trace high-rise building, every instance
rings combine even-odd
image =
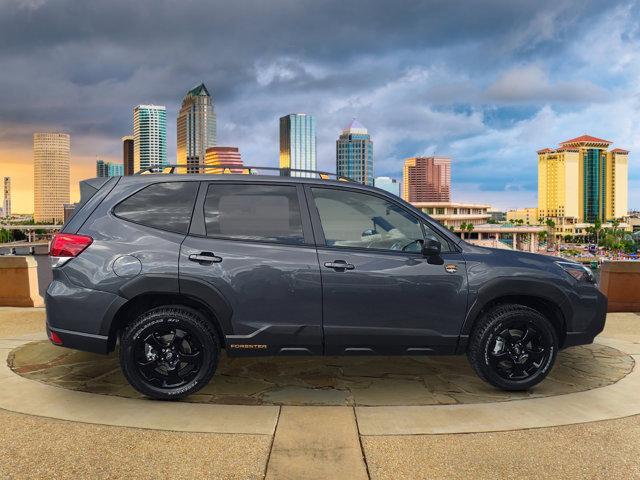
[[[106,162],[102,160],[96,160],[96,177],[105,177],[124,176],[124,165],[116,163],[110,162]]]
[[[166,165],[167,161],[166,134],[166,108],[163,106],[147,105],[139,105],[134,108],[134,171],[136,172],[143,168]]]
[[[354,118],[343,130],[336,143],[336,175],[348,177],[359,183],[372,186],[374,182],[373,149],[373,144],[366,128]]]
[[[226,173],[244,173],[245,170],[238,168],[233,168],[233,166],[240,167],[244,166],[243,165],[238,147],[229,147],[217,146],[215,147],[211,147],[206,150],[205,163],[208,166],[215,166],[222,165],[231,166],[229,169],[229,167],[217,169],[218,168],[208,169],[204,171],[207,173],[217,174]]]
[[[290,114],[280,118],[280,143],[279,164],[281,169],[317,170],[316,147],[316,129],[315,120],[313,116],[305,114]],[[291,172],[291,176],[304,177],[315,177],[316,175],[312,173],[302,172]]]
[[[34,162],[34,221],[39,222],[62,222],[64,217],[63,205],[70,202],[70,135],[63,133],[54,132],[50,133],[37,133],[33,134]]]
[[[177,118],[177,164],[195,165],[204,164],[207,148],[216,146],[216,117],[212,99],[205,85],[201,84],[188,91],[183,100],[181,109]],[[200,169],[196,167],[187,168],[187,173],[198,173]]]
[[[134,168],[134,136],[122,136],[123,148],[123,171],[124,175],[132,175],[135,173]]]
[[[399,197],[400,195],[400,183],[396,179],[389,177],[381,176],[375,178],[374,182],[374,186],[378,188],[382,189],[395,195]]]
[[[610,151],[608,149],[612,142],[587,135],[582,136],[563,142],[555,149],[546,148],[538,151],[538,214],[544,218],[572,219],[579,223],[592,223],[597,219],[604,221],[627,217],[628,187],[628,151],[617,148]]]
[[[402,194],[403,199],[410,202],[450,202],[451,178],[451,160],[446,157],[414,157],[405,160],[403,169]]]
[[[3,188],[4,197],[3,198],[3,216],[7,217],[11,216],[11,177],[4,177]]]

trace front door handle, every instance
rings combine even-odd
[[[343,260],[336,260],[332,262],[326,262],[325,261],[324,266],[328,268],[331,268],[337,271],[351,270],[355,269],[355,266]]]
[[[214,263],[218,263],[222,262],[222,257],[217,256],[212,252],[202,252],[199,254],[192,254],[188,257],[190,261],[196,262],[202,265],[208,265]]]

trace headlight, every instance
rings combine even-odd
[[[566,262],[554,262],[559,266],[576,280],[591,283],[595,283],[595,278],[591,270],[585,266],[578,263]]]

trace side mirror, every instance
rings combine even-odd
[[[422,250],[422,255],[426,257],[430,256],[439,255],[441,252],[441,243],[434,239],[426,239],[423,245]]]

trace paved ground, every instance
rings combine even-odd
[[[575,478],[640,479],[640,417],[634,416],[615,420],[560,427],[492,433],[445,435],[360,436],[357,420],[350,407],[281,407],[274,435],[229,435],[168,432],[84,424],[23,415],[0,410],[0,476],[7,478],[75,478],[79,477],[118,478],[126,477],[147,478],[191,477],[224,478],[349,478],[395,478]],[[43,327],[36,312],[0,309],[0,337],[15,337]],[[632,314],[609,315],[605,336],[640,343],[640,317]]]

